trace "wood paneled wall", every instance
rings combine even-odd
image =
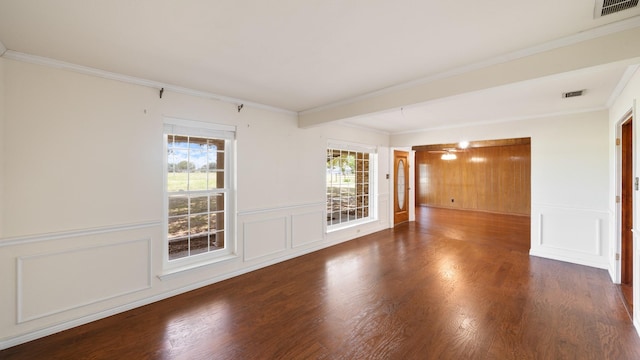
[[[513,145],[470,148],[462,152],[456,152],[457,160],[441,160],[441,153],[436,153],[420,150],[416,151],[416,205],[463,209],[511,214],[530,215],[531,168],[530,151],[530,143]]]

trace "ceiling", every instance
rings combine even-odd
[[[433,77],[606,26],[640,18],[640,7],[594,19],[594,2],[589,0],[548,0],[526,1],[498,0],[483,2],[475,0],[442,1],[420,0],[299,0],[134,0],[100,1],[74,0],[1,0],[0,5],[0,43],[13,54],[24,53],[157,82],[294,112],[308,112],[318,108],[329,108],[382,90]],[[339,120],[344,123],[394,133],[475,123],[502,121],[607,107],[612,95],[633,69],[634,62],[619,62],[501,86]],[[585,97],[562,100],[561,92],[586,88]]]
[[[600,110],[608,108],[615,95],[638,67],[633,61],[622,61],[565,73],[462,94],[381,112],[340,120],[343,124],[374,129],[391,134],[407,133],[431,129],[458,127],[470,125],[511,121],[562,114]],[[563,93],[583,89],[583,95],[579,97],[564,98]]]

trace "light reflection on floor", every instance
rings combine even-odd
[[[224,335],[228,333],[228,329],[232,324],[231,306],[227,302],[225,298],[214,302],[205,302],[202,307],[206,306],[206,310],[199,308],[193,308],[189,313],[178,313],[173,317],[168,319],[164,330],[163,343],[171,345],[164,348],[172,350],[168,358],[172,358],[180,354],[180,349],[186,346],[191,347],[198,344],[208,347],[212,346],[214,341],[223,341]]]

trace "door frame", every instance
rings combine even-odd
[[[389,228],[394,228],[394,196],[395,198],[394,189],[395,170],[394,167],[394,151],[403,151],[408,152],[409,178],[405,180],[408,181],[408,200],[409,222],[415,221],[415,166],[414,168],[415,160],[415,151],[410,147],[389,147],[389,172],[386,177],[387,177],[389,198],[388,205],[388,214]]]
[[[640,257],[638,253],[638,246],[637,241],[639,231],[635,229],[640,220],[640,212],[635,209],[638,207],[638,190],[634,189],[632,199],[634,205],[632,219],[634,226],[632,232],[633,244],[632,248],[633,266],[632,272],[633,302],[634,304],[632,316],[635,328],[640,330]],[[614,201],[615,209],[615,232],[614,236],[615,240],[611,247],[611,260],[610,273],[614,283],[621,284],[621,274],[622,270],[621,261],[616,259],[616,255],[621,254],[622,248],[622,219],[621,215],[622,209],[622,201],[618,202]],[[632,172],[635,179],[638,175],[637,169],[638,155],[638,119],[636,109],[636,101],[634,100],[631,108],[616,122],[615,131],[615,139],[621,138],[622,134],[622,125],[630,119],[635,120],[636,124],[632,128]],[[615,160],[614,164],[615,170],[615,196],[621,196],[622,186],[622,146],[615,146]]]
[[[612,256],[611,263],[614,264],[612,277],[615,284],[620,284],[622,277],[622,270],[621,261],[616,257],[621,256],[622,248],[622,202],[615,201],[615,243],[612,247]],[[622,194],[622,145],[615,145],[615,196],[621,198]],[[633,117],[630,109],[616,124],[615,139],[622,139],[622,126]],[[635,175],[635,160],[636,126],[632,126],[632,146],[634,147],[632,157],[632,171]],[[635,204],[635,191],[632,200]],[[635,213],[633,219],[635,222]]]
[[[620,284],[630,284],[633,288],[633,268],[628,269],[628,264],[624,264],[628,260],[633,266],[633,250],[634,236],[633,232],[634,224],[634,200],[635,196],[634,187],[635,176],[634,167],[635,156],[634,155],[634,130],[633,117],[629,115],[622,123],[620,127],[621,131],[620,142],[618,152],[621,154],[620,159],[620,185],[620,201],[617,207],[620,208],[619,228],[620,246],[620,254],[618,263],[620,268]],[[627,233],[627,229],[624,225],[628,218],[631,223],[631,234]],[[629,240],[631,243],[631,248],[627,247]],[[625,185],[626,180],[631,181]],[[629,125],[630,129],[624,129]]]

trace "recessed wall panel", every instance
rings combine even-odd
[[[306,213],[292,215],[292,246],[293,248],[323,240],[324,228],[324,211],[315,211]]]
[[[150,263],[150,239],[141,239],[109,245],[20,257],[17,260],[18,322],[24,322],[148,288],[151,286]]]
[[[540,231],[539,244],[541,247],[552,248],[591,255],[599,256],[603,253],[602,244],[602,237],[606,230],[603,228],[606,223],[606,214],[594,211],[571,209],[556,209],[548,208],[539,215]]]
[[[249,222],[244,222],[243,229],[244,239],[244,260],[249,261],[284,251],[286,250],[287,234],[287,217],[282,217],[273,218]]]

